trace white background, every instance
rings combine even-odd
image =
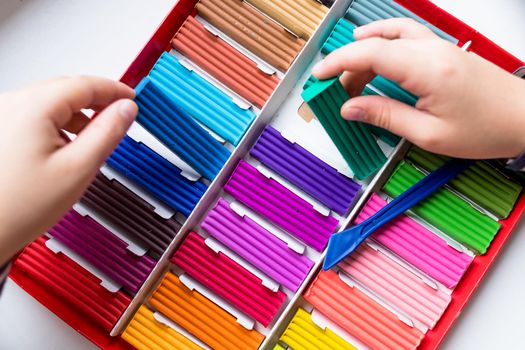
[[[0,0],[0,91],[16,88],[33,81],[58,75],[95,74],[117,79],[146,42],[172,6],[175,0]],[[520,229],[511,237],[501,255],[446,339],[442,349],[522,349],[525,320],[525,229],[522,224]],[[9,281],[0,300],[0,349],[16,350],[21,349],[59,350],[64,349],[95,349],[90,343]],[[435,0],[436,3],[477,29],[520,58],[525,60],[525,3],[521,0],[501,0],[492,2],[477,0]],[[4,114],[1,118],[7,123],[10,117]]]

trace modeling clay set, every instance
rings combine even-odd
[[[179,0],[121,80],[137,90],[138,118],[82,198],[59,223],[17,255],[10,277],[59,317],[103,349],[436,349],[512,232],[525,207],[521,181],[494,161],[459,162],[418,149],[388,131],[340,118],[340,107],[350,97],[337,78],[320,81],[310,75],[311,67],[329,53],[354,41],[353,29],[374,20],[407,16],[425,25],[441,37],[514,73],[525,65],[474,30],[426,0],[263,0]],[[339,243],[333,260],[331,235],[364,222],[385,207],[395,206],[402,214],[386,220],[385,209],[366,239],[358,233],[359,245],[345,258],[345,245]],[[362,93],[384,95],[414,105],[419,98],[384,77],[375,77]],[[454,178],[441,187],[430,173]],[[418,191],[405,193],[416,183],[423,184]],[[402,208],[408,197],[418,202]],[[322,270],[325,257],[330,268]]]

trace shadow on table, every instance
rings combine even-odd
[[[0,26],[2,26],[4,22],[8,20],[11,16],[15,15],[17,11],[18,11],[30,3],[34,1],[32,0],[0,0]]]

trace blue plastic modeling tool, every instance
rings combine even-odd
[[[460,159],[452,159],[411,187],[384,207],[371,217],[361,223],[339,233],[333,234],[329,241],[327,252],[323,265],[323,270],[328,270],[341,261],[354,251],[361,243],[379,228],[395,218],[431,195],[437,190],[471,165],[473,161]]]

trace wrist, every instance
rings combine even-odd
[[[508,136],[509,147],[507,156],[512,160],[519,158],[525,158],[525,80],[518,78],[513,78],[515,84],[510,86],[515,88],[510,90],[514,92],[512,100],[514,101],[509,105],[511,115],[509,129],[510,132]]]
[[[9,232],[7,232],[0,227],[0,268],[5,265],[16,255],[17,251],[13,243],[13,239]]]
[[[24,240],[24,235],[11,219],[14,214],[0,204],[0,267],[8,263],[28,242]]]

